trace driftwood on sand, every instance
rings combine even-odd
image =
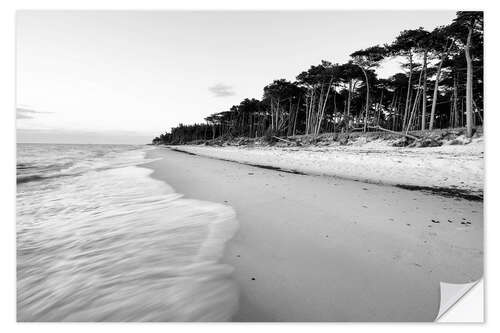
[[[296,144],[296,142],[294,142],[280,138],[276,136],[273,136],[273,138],[274,138],[281,141],[291,144]]]
[[[386,129],[380,126],[367,126],[372,129],[376,129],[394,134],[403,136],[417,141],[420,140],[422,139],[415,136],[400,132],[393,131],[388,129]]]

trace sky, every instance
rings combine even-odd
[[[18,11],[16,19],[16,109],[18,142],[83,143],[148,143],[154,137],[181,123],[200,123],[209,114],[227,110],[245,98],[262,98],[262,88],[276,79],[294,80],[299,73],[325,60],[335,63],[345,63],[353,51],[378,44],[390,43],[402,30],[423,27],[429,30],[450,23],[455,16],[454,11],[239,11]],[[397,61],[382,64],[378,75],[385,78],[399,70]]]

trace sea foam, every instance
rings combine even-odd
[[[238,307],[238,289],[231,277],[232,267],[219,262],[226,242],[232,237],[238,226],[233,209],[226,205],[184,198],[165,183],[149,177],[152,171],[139,165],[145,162],[143,149],[135,149],[86,155],[89,159],[76,161],[72,165],[55,171],[67,176],[48,178],[18,185],[17,206],[17,308],[19,321],[228,321]]]

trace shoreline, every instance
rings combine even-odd
[[[152,177],[166,182],[185,197],[215,202],[231,206],[236,212],[240,228],[234,237],[226,245],[223,262],[234,267],[233,277],[240,289],[240,306],[232,321],[433,321],[438,313],[439,301],[439,282],[464,283],[479,279],[482,275],[483,249],[483,228],[482,202],[443,197],[384,185],[371,184],[330,177],[303,175],[235,163],[158,148],[148,152],[149,156],[160,159],[143,165],[154,170]]]

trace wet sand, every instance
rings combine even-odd
[[[185,197],[227,204],[235,209],[241,228],[227,245],[223,261],[235,267],[233,275],[240,288],[240,303],[233,321],[433,321],[438,314],[440,297],[439,282],[464,283],[478,280],[483,274],[483,202],[441,196],[389,186],[371,184],[332,177],[295,174],[193,155],[158,147],[148,153],[148,157],[161,159],[146,165],[154,170],[153,177],[165,181]]]

